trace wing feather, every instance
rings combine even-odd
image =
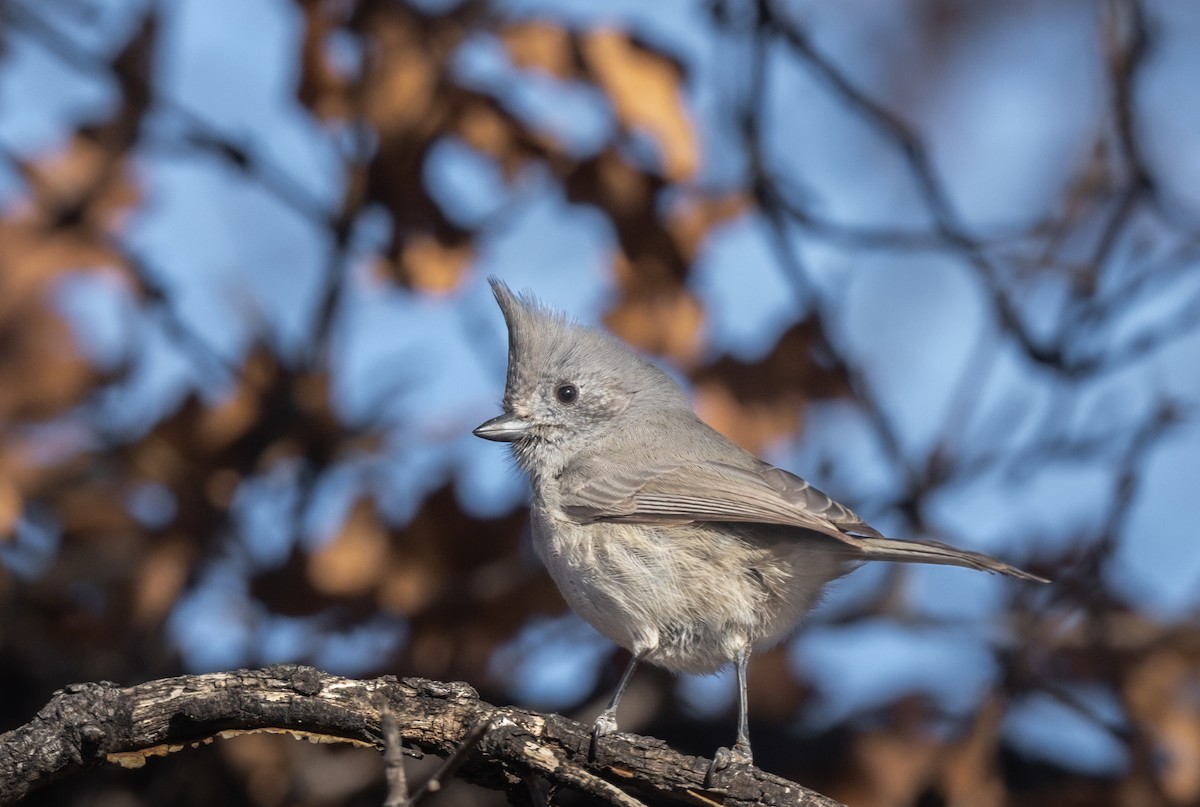
[[[577,483],[563,485],[563,505],[567,515],[585,522],[614,521],[629,523],[751,522],[798,527],[820,532],[857,547],[858,536],[869,537],[880,535],[854,513],[801,478],[764,463],[750,469],[711,461],[707,463],[643,468],[639,474],[603,472],[599,469],[571,476]]]
[[[595,463],[572,469],[560,479],[563,511],[582,522],[609,522],[675,524],[701,522],[750,522],[797,527],[836,539],[853,555],[869,559],[960,566],[1004,574],[1021,579],[1043,582],[1047,580],[980,553],[961,550],[935,541],[887,539],[851,511],[799,477],[760,461],[748,468],[714,462],[620,470]]]

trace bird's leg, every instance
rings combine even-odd
[[[746,764],[752,764],[752,752],[748,732],[748,696],[747,669],[749,657],[749,649],[744,649],[736,657],[736,672],[739,694],[739,712],[737,736],[733,750],[734,757],[744,758]]]
[[[747,671],[750,650],[747,646],[737,653],[734,660],[738,685],[739,704],[737,737],[733,748],[723,747],[717,750],[706,774],[705,787],[711,787],[715,772],[736,763],[749,765],[753,763],[752,752],[748,732]]]
[[[608,705],[597,718],[593,727],[589,752],[589,757],[595,760],[597,744],[600,737],[613,733],[617,730],[616,712],[619,703],[644,653],[635,653],[623,672],[617,687]]]

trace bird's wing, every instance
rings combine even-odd
[[[865,559],[961,566],[1043,583],[1047,580],[980,553],[958,549],[934,540],[886,539],[850,510],[799,477],[760,461],[748,468],[713,462],[619,469],[612,466],[578,467],[560,477],[561,505],[568,516],[583,522],[612,522],[662,524],[706,522],[749,522],[797,527],[837,540],[847,554]]]
[[[762,462],[750,469],[722,463],[710,462],[649,467],[634,467],[622,470],[610,467],[566,475],[561,488],[563,508],[568,515],[583,522],[610,521],[641,523],[750,522],[791,526],[816,531],[855,546],[861,537],[879,537],[879,533],[861,521],[853,512],[797,476]]]

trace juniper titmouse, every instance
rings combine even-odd
[[[735,746],[719,750],[709,773],[734,761],[751,762],[746,710],[746,664],[752,649],[773,645],[789,635],[818,598],[825,585],[869,560],[957,565],[1032,580],[1042,579],[987,556],[930,541],[887,539],[849,510],[800,478],[757,459],[696,418],[685,395],[672,379],[610,336],[570,322],[493,278],[490,282],[509,329],[508,367],[502,414],[474,429],[478,437],[510,443],[518,465],[529,475],[532,488],[531,519],[535,546],[568,603],[599,631],[634,654],[612,698],[595,723],[592,741],[616,730],[617,705],[639,661],[649,661],[673,671],[710,673],[733,661],[739,686],[739,721]]]

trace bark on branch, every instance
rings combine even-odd
[[[79,775],[105,762],[140,768],[149,759],[219,737],[262,731],[289,733],[309,740],[349,742],[383,748],[379,703],[388,703],[405,743],[444,757],[452,753],[480,722],[491,720],[491,726],[460,772],[465,779],[487,787],[511,790],[525,801],[528,777],[539,776],[558,786],[583,792],[603,803],[628,804],[639,798],[684,804],[713,805],[785,804],[812,807],[836,807],[837,802],[753,767],[733,766],[717,774],[713,789],[703,787],[708,760],[676,753],[657,739],[621,733],[604,738],[597,760],[588,761],[589,728],[560,716],[489,705],[465,684],[396,677],[356,680],[330,675],[309,667],[282,665],[272,668],[176,677],[125,688],[106,682],[73,685],[57,692],[32,721],[0,736],[0,805],[14,804],[34,790],[54,780]]]

